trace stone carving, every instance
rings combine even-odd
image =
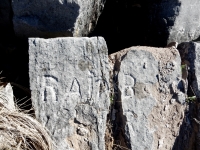
[[[23,0],[19,2],[18,0],[12,0],[13,16],[13,20],[14,30],[17,36],[34,37],[43,37],[47,38],[52,37],[75,36],[87,36],[90,31],[94,28],[104,6],[105,1],[99,0],[84,1],[68,0],[37,0],[32,1],[28,0]]]
[[[45,101],[58,101],[58,98],[56,93],[58,93],[57,81],[55,80],[58,80],[54,77],[52,77],[45,75],[43,78],[43,82],[42,84],[44,88],[44,93],[42,94],[44,94],[42,99]]]
[[[108,72],[109,72],[107,51],[106,44],[103,38],[99,37],[92,38],[61,38],[49,39],[29,38],[29,66],[30,84],[32,92],[32,99],[37,119],[39,119],[43,125],[47,127],[56,143],[56,145],[59,150],[70,149],[79,150],[86,149],[101,150],[105,149],[105,140],[104,138],[106,126],[106,121],[110,103],[109,99]]]
[[[118,71],[118,87],[119,93],[117,101],[121,103],[121,110],[117,110],[122,112],[121,116],[116,116],[119,120],[123,120],[124,133],[120,134],[125,136],[125,143],[124,147],[135,150],[151,150],[149,149],[158,150],[156,149],[163,150],[172,149],[175,142],[179,134],[179,130],[184,118],[184,111],[185,107],[184,103],[186,98],[184,93],[180,90],[179,82],[181,82],[181,61],[178,52],[174,47],[168,48],[133,47],[132,47],[110,55],[109,57],[114,67],[114,71]],[[180,102],[178,95],[183,94],[183,100]],[[172,83],[174,88],[175,91],[172,91]]]

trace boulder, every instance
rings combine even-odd
[[[125,139],[125,143],[124,147],[134,150],[167,150],[172,149],[179,134],[180,127],[182,124],[184,116],[185,104],[185,93],[184,84],[181,75],[181,60],[178,51],[175,47],[165,48],[143,47],[131,47],[110,55],[109,57],[118,80],[118,96],[117,102],[121,105],[117,111],[120,112],[116,116],[122,125],[122,131],[121,136]]]
[[[32,93],[32,100],[35,111],[36,117],[50,132],[59,150],[73,149],[76,150],[88,149],[95,150],[101,150],[105,149],[105,138],[104,140],[107,116],[109,109],[110,102],[109,97],[109,74],[108,53],[106,44],[103,38],[99,37],[87,38],[78,38],[70,37],[68,38],[42,39],[38,38],[29,38],[29,66],[30,86]]]
[[[16,0],[12,0],[13,16],[13,20],[14,30],[17,36],[34,37],[42,37],[46,38],[53,37],[78,36],[86,36],[93,29],[104,6],[104,0],[76,1],[78,0],[36,0],[32,1],[28,0],[22,0],[20,1]]]
[[[147,30],[148,35],[147,40],[151,45],[164,46],[171,42],[175,42],[175,41],[179,43],[193,40],[197,39],[200,35],[200,16],[199,18],[200,9],[199,11],[200,1],[198,0],[173,0],[163,1],[165,0],[158,1],[154,0],[148,2],[148,26],[148,32]]]

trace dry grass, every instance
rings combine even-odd
[[[49,150],[53,150],[53,143],[47,131],[38,121],[27,114],[19,111],[19,109],[9,110],[1,101],[0,103],[0,150]]]

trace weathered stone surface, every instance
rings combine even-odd
[[[33,37],[49,37],[78,36],[86,36],[93,28],[96,24],[98,18],[104,6],[104,0],[64,0],[36,0],[32,1],[28,0],[12,0],[12,6],[14,15],[13,18],[13,22],[14,28],[16,35],[20,36]]]
[[[179,134],[179,130],[184,117],[185,101],[185,94],[184,92],[181,74],[181,60],[177,49],[173,47],[169,48],[138,47],[132,47],[113,54],[109,56],[110,59],[114,65],[115,71],[118,72],[118,102],[121,102],[121,110],[117,110],[121,113],[121,121],[123,122],[125,138],[127,143],[126,144],[127,148],[131,148],[133,150],[168,150],[173,148],[176,139]]]
[[[190,128],[190,142],[193,147],[189,147],[188,150],[196,149],[200,149],[200,124],[198,124],[198,122],[200,119],[200,110],[199,106],[200,90],[200,47],[200,43],[194,42],[186,42],[179,44],[178,49],[180,53],[182,61],[182,65],[184,69],[185,76],[188,81],[188,91],[189,97],[195,97],[195,99],[191,100],[190,101],[190,113],[187,119],[188,119],[189,124]],[[196,123],[195,121],[196,119]]]
[[[71,149],[78,150],[86,149],[99,150],[105,149],[105,139],[104,139],[106,124],[106,120],[110,103],[109,96],[109,69],[106,43],[103,38],[99,37],[89,38],[74,38],[71,37],[67,38],[44,39],[34,38],[29,38],[29,65],[30,85],[32,92],[32,99],[35,110],[36,116],[49,130],[57,144],[59,150]]]
[[[149,20],[149,35],[147,39],[152,41],[154,45],[158,45],[160,41],[161,45],[176,41],[179,43],[189,41],[196,39],[200,36],[200,16],[199,18],[200,9],[199,11],[200,1],[198,0],[173,0],[163,1],[165,0],[159,1],[154,0],[149,2],[148,12]]]

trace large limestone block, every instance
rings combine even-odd
[[[89,38],[76,38],[71,37],[67,38],[44,39],[36,38],[29,38],[29,64],[30,86],[32,93],[32,99],[35,110],[36,117],[40,120],[43,125],[47,127],[56,143],[59,150],[73,149],[76,150],[90,149],[95,150],[101,150],[105,149],[105,139],[104,139],[106,124],[106,120],[110,103],[109,96],[109,84],[108,86],[109,71],[108,58],[107,53],[108,53],[106,44],[103,38],[99,37]]]
[[[200,11],[199,7],[200,5],[200,1],[198,0],[166,0],[168,1],[163,0],[159,1],[154,0],[149,2],[148,14],[149,26],[150,27],[148,30],[149,36],[147,39],[152,41],[154,45],[159,45],[159,41],[163,47],[164,45],[162,44],[166,44],[171,42],[176,41],[179,43],[189,41],[196,39],[200,36],[200,16],[199,18]]]
[[[121,120],[123,123],[125,139],[127,148],[134,150],[167,150],[172,149],[179,132],[184,116],[185,102],[185,97],[181,75],[181,61],[179,53],[174,47],[168,48],[139,47],[138,47],[132,47],[110,55],[110,59],[114,66],[116,72],[118,72],[118,102],[121,102],[121,111]]]
[[[33,37],[45,37],[45,38],[49,37],[78,36],[86,36],[93,28],[95,26],[99,16],[104,6],[104,0],[19,0],[12,0],[13,16],[13,22],[14,28],[16,35],[20,36]]]

